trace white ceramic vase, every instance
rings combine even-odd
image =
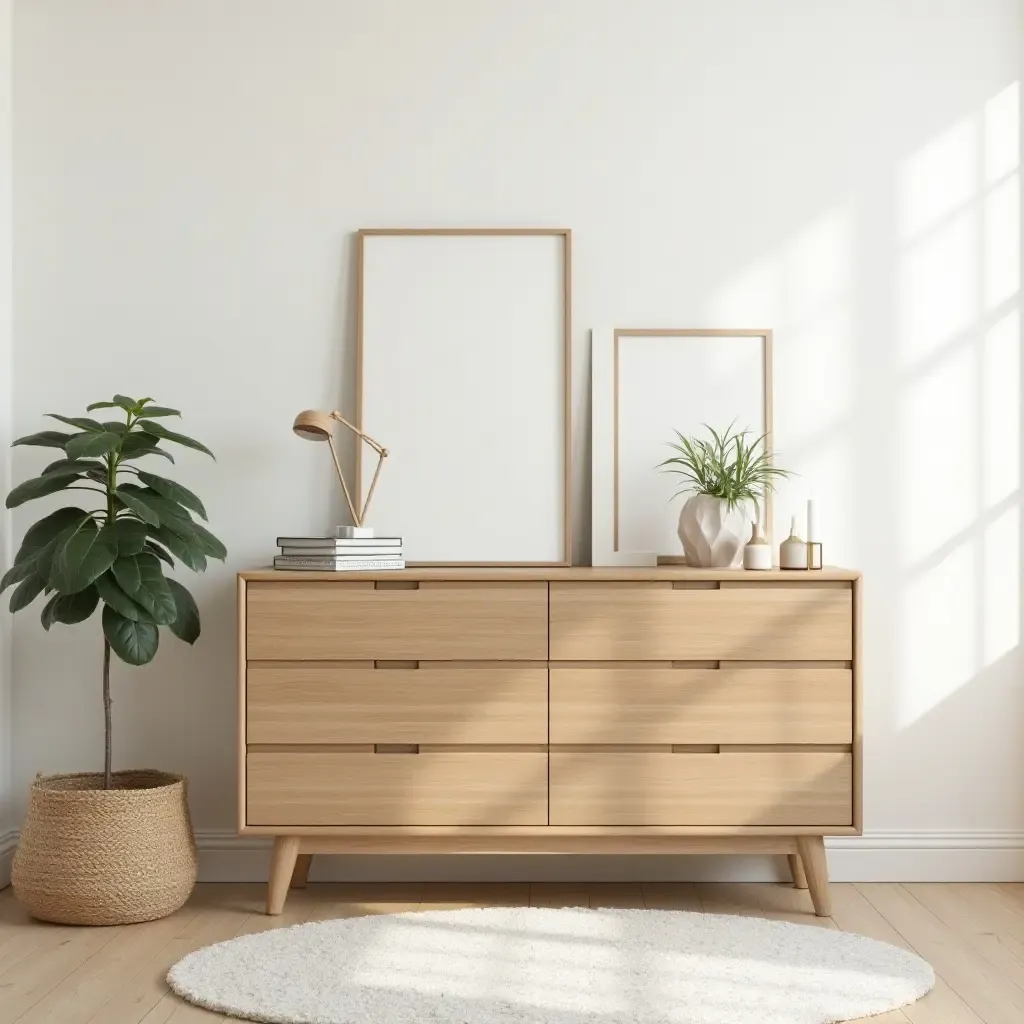
[[[724,500],[706,494],[697,494],[690,497],[684,504],[680,514],[678,532],[688,564],[693,566],[725,568],[741,566],[744,547],[750,535],[750,523],[757,517],[753,502],[740,502],[731,509]]]

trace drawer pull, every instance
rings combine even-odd
[[[374,745],[374,753],[379,754],[419,754],[420,750],[419,744],[396,744],[380,743]]]
[[[416,581],[375,581],[374,586],[374,590],[390,590],[394,591],[403,590],[416,590],[420,589],[420,584]]]
[[[394,660],[378,659],[374,661],[374,669],[419,669],[420,665],[419,660]]]

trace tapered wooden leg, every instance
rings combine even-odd
[[[295,867],[292,874],[290,887],[294,889],[302,889],[306,888],[310,868],[313,854],[299,854],[296,859]]]
[[[789,854],[787,857],[792,875],[793,883],[794,887],[798,889],[808,889],[808,884],[801,859],[798,854]]]
[[[820,917],[829,917],[831,912],[828,884],[827,864],[823,836],[801,836],[796,838],[797,846],[803,865],[810,894],[816,915]]]
[[[299,838],[295,836],[277,836],[274,842],[269,880],[266,913],[270,915],[280,915],[283,909],[288,889],[296,864],[299,848]]]

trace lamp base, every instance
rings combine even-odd
[[[339,539],[360,539],[375,538],[374,527],[363,526],[337,526],[335,532],[335,537]]]

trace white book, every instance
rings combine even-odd
[[[345,549],[305,547],[297,546],[281,546],[281,557],[352,559],[384,557],[391,558],[402,558],[402,546],[390,547],[377,546],[373,547],[368,546],[355,549]]]
[[[402,547],[402,537],[345,538],[323,537],[278,537],[275,544],[279,547],[287,547],[308,548],[329,550],[362,550],[366,548],[386,547],[390,549]]]
[[[376,558],[356,559],[309,556],[311,557],[278,556],[274,557],[274,568],[281,570],[335,571],[368,571],[405,569],[405,561],[401,558]]]

